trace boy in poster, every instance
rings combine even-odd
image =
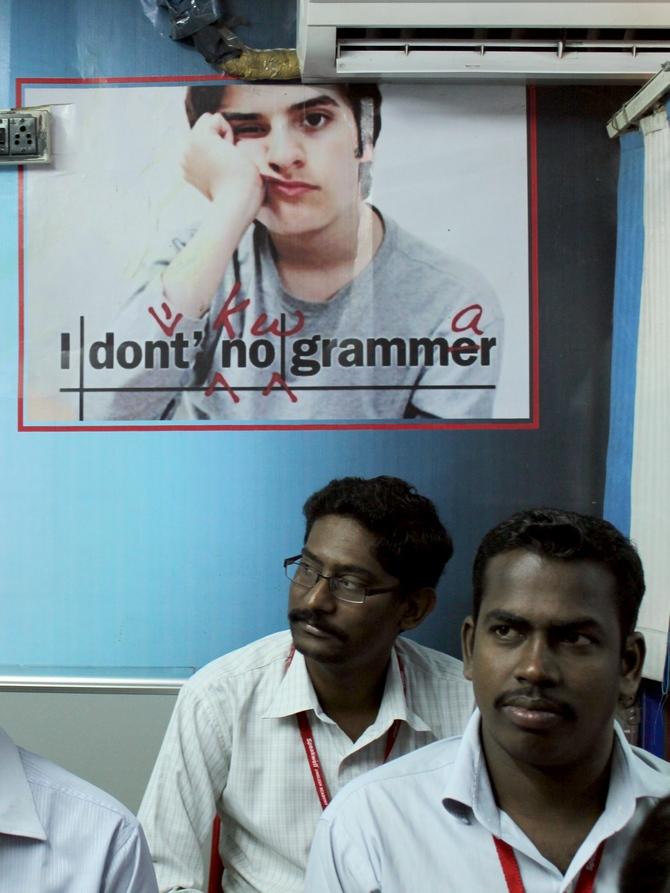
[[[193,132],[183,160],[184,178],[210,201],[198,226],[176,239],[129,302],[116,329],[117,344],[127,335],[141,347],[141,363],[129,362],[103,416],[112,419],[156,419],[179,415],[197,419],[262,420],[439,418],[491,418],[502,353],[502,315],[495,295],[480,274],[411,236],[367,202],[373,148],[380,129],[380,93],[375,85],[336,86],[223,85],[189,88],[185,104]]]

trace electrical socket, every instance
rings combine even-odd
[[[51,147],[50,114],[47,107],[33,107],[0,111],[0,166],[5,165],[44,164],[51,162]]]
[[[31,114],[25,114],[23,115],[13,115],[9,117],[9,154],[14,155],[36,155],[38,152],[36,118]]]

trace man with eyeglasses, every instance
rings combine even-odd
[[[161,891],[205,891],[206,866],[201,855],[216,813],[222,821],[219,848],[225,867],[225,893],[298,893],[303,890],[307,854],[318,818],[330,799],[346,782],[394,757],[463,730],[473,707],[470,685],[464,680],[460,661],[398,636],[418,626],[435,605],[435,587],[453,547],[432,503],[404,481],[391,477],[335,479],[305,502],[306,534],[302,552],[283,561],[289,585],[289,631],[277,633],[216,660],[197,673],[182,689],[140,812],[154,858]]]

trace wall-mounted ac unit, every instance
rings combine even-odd
[[[670,3],[663,0],[616,2],[609,0],[473,0],[364,0],[299,0],[297,47],[304,81],[420,79],[562,81],[641,81],[653,75],[670,57]]]

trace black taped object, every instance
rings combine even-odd
[[[168,9],[171,24],[170,37],[175,40],[183,40],[192,36],[211,25],[223,16],[223,10],[220,0],[158,0],[158,4]]]
[[[231,59],[239,57],[245,48],[244,43],[229,29],[221,26],[217,27],[211,25],[202,29],[192,36],[191,40],[196,49],[200,52],[209,64],[219,64]]]

